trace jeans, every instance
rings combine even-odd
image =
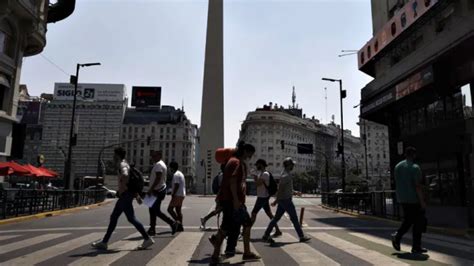
[[[157,198],[155,202],[151,208],[149,208],[150,220],[150,227],[154,229],[156,225],[156,218],[157,216],[165,222],[171,226],[175,223],[174,221],[162,212],[161,211],[161,204],[164,199],[166,195],[166,189],[161,190],[163,191],[155,191],[154,194]]]
[[[134,198],[132,194],[126,191],[126,192],[122,193],[119,198],[110,217],[110,220],[108,228],[103,240],[104,244],[108,242],[111,236],[117,225],[118,220],[123,211],[126,216],[128,221],[138,230],[145,240],[149,239],[149,237],[145,230],[143,225],[137,220],[134,213],[133,202]]]
[[[420,204],[413,204],[401,203],[404,215],[403,222],[397,232],[396,236],[398,241],[400,241],[404,234],[407,233],[411,226],[413,225],[412,235],[413,239],[412,248],[417,249],[421,248],[421,240],[424,220],[424,216],[423,211]]]
[[[303,232],[297,216],[296,210],[291,198],[289,199],[282,199],[278,200],[278,206],[274,217],[271,221],[266,230],[264,235],[269,236],[273,229],[281,218],[286,211],[290,217],[290,218],[297,233],[300,238],[304,237],[304,233]]]

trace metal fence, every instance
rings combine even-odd
[[[4,219],[9,218],[35,214],[45,212],[65,209],[75,207],[88,205],[101,202],[105,200],[106,196],[103,191],[93,190],[42,190],[20,189],[6,189],[4,190],[0,190],[0,219]]]
[[[400,220],[400,207],[396,200],[396,196],[395,191],[373,191],[375,192],[333,193],[322,192],[322,201],[323,205],[336,209],[343,210],[387,218],[396,220]]]

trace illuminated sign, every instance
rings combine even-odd
[[[404,80],[396,85],[395,89],[396,97],[396,101],[408,95],[413,93],[426,86],[430,84],[434,81],[433,70],[431,66],[425,69],[424,69]]]
[[[392,17],[363,48],[358,51],[358,63],[359,69],[363,68],[369,61],[394,40],[411,25],[415,22],[437,3],[440,0],[411,0]]]
[[[125,85],[119,84],[86,84],[80,83],[79,85],[78,83],[77,98],[78,101],[123,101],[126,95]],[[69,83],[56,83],[53,98],[55,100],[73,100],[74,92],[74,85]]]
[[[132,88],[132,101],[131,105],[134,106],[139,107],[156,106],[160,106],[161,102],[161,87],[151,87],[135,86],[133,87]]]

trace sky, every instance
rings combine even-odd
[[[296,88],[296,101],[308,118],[314,116],[323,123],[329,122],[334,114],[336,123],[340,124],[339,84],[322,81],[322,77],[341,79],[348,95],[344,102],[344,126],[358,136],[360,131],[357,125],[359,109],[352,108],[360,102],[360,91],[372,78],[357,70],[357,55],[338,57],[342,50],[358,50],[372,37],[370,0],[224,0],[224,38],[225,146],[232,147],[237,142],[241,125],[248,112],[271,102],[286,106],[291,104],[292,85]],[[180,108],[183,102],[186,114],[193,123],[199,125],[200,121],[207,14],[207,0],[80,0],[72,16],[63,21],[48,25],[47,45],[42,54],[24,59],[20,82],[27,85],[31,96],[54,92],[54,82],[68,82],[70,74],[74,74],[76,63],[101,62],[101,66],[80,69],[79,83],[105,83],[126,84],[130,97],[132,86],[162,86],[162,105],[172,105]],[[327,87],[327,101],[325,101],[325,87]]]

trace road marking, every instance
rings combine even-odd
[[[8,266],[31,265],[39,263],[55,257],[73,250],[87,244],[97,239],[104,234],[102,233],[91,233],[78,238],[73,239],[32,253],[4,262],[2,262],[2,266]]]
[[[69,235],[68,233],[63,233],[59,234],[47,234],[31,238],[1,246],[0,247],[0,255],[3,254],[23,248],[30,246],[31,246],[44,242],[64,236]]]
[[[374,265],[409,265],[397,260],[393,259],[378,252],[371,250],[365,248],[347,241],[331,235],[326,233],[309,233],[314,237],[319,240],[327,244],[339,249],[356,257],[360,259],[370,263]]]
[[[244,264],[247,266],[260,266],[265,265],[262,260],[263,259],[251,261],[246,261],[242,260],[242,255],[240,254],[236,254],[235,256],[228,259],[223,262],[223,263],[233,265],[240,265]],[[238,241],[238,243],[236,249],[240,251],[244,251],[243,245],[243,241]],[[251,252],[255,253],[255,254],[260,256],[260,255],[255,248],[251,242],[250,245]]]
[[[451,265],[474,265],[474,261],[466,259],[448,255],[444,254],[434,251],[429,251],[427,254],[429,255],[430,259],[439,262]],[[367,234],[361,233],[351,233],[351,235],[379,244],[390,247],[392,247],[391,241],[381,237],[373,236]],[[411,246],[402,243],[400,247],[404,250],[409,251],[411,250]]]
[[[428,243],[439,246],[454,249],[472,253],[474,252],[474,246],[472,246],[473,242],[469,243],[472,245],[467,245],[462,242],[449,242],[445,240],[442,240],[428,237],[424,237],[423,240],[424,243]],[[409,239],[412,239],[412,236],[405,236]]]
[[[443,235],[429,233],[422,236],[424,236],[423,239],[431,239],[438,240],[451,243],[463,244],[464,245],[469,246],[472,248],[474,248],[474,241],[472,240],[463,239],[459,238],[451,237]]]
[[[5,240],[6,240],[20,236],[21,235],[6,235],[4,236],[0,236],[0,241]]]
[[[99,226],[95,227],[63,227],[53,228],[31,229],[5,230],[1,230],[0,234],[5,233],[14,233],[37,232],[65,231],[95,230],[99,230],[102,231],[107,230],[107,226]],[[325,226],[317,226],[311,227],[305,227],[305,230],[359,230],[382,231],[386,231],[395,230],[395,227],[367,227],[363,226],[357,227],[347,227]],[[115,230],[130,229],[136,229],[132,226],[117,226]],[[290,226],[286,227],[280,227],[280,229],[285,230],[294,230],[294,226]],[[187,229],[199,229],[199,226],[183,226]],[[156,226],[156,228],[169,230],[170,226]],[[257,230],[264,230],[268,227],[252,227],[252,229]]]
[[[303,243],[299,243],[299,240],[287,233],[283,233],[283,235],[278,238],[278,242],[282,242],[286,243],[280,248],[285,252],[299,265],[340,265],[330,258],[315,249],[312,248],[308,245]]]
[[[174,266],[181,265],[189,265],[189,261],[202,238],[204,234],[203,232],[182,232],[176,237],[162,250],[150,261],[145,265],[170,265]]]
[[[99,251],[95,257],[84,257],[68,265],[80,266],[83,265],[109,265],[118,260],[129,253],[130,251],[135,250],[138,245],[141,241],[133,241],[128,239],[137,237],[142,235],[139,233],[135,233],[128,236],[123,240],[118,241],[113,243],[109,246],[108,251],[102,251],[104,252]]]

